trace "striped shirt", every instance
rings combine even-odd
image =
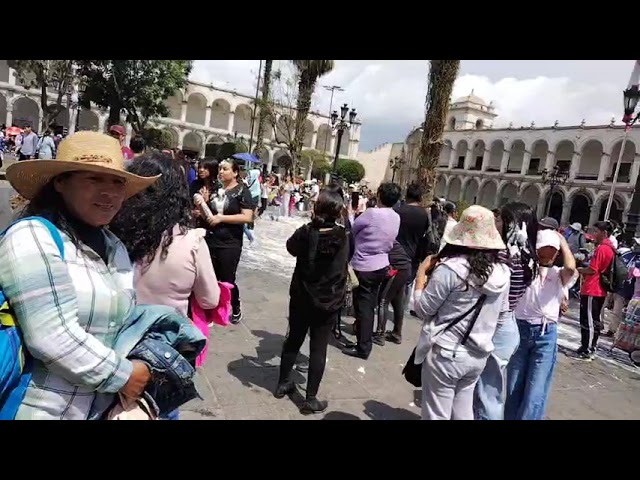
[[[134,306],[133,271],[125,246],[112,234],[105,230],[108,261],[107,266],[92,249],[81,243],[78,249],[63,232],[65,260],[61,258],[58,248],[46,227],[36,221],[24,221],[11,228],[0,242],[0,282],[22,330],[26,347],[33,358],[33,375],[24,400],[17,414],[17,419],[87,419],[96,392],[116,393],[126,384],[132,372],[131,362],[115,353],[112,348],[117,332]]]
[[[518,303],[518,302],[525,292],[527,288],[524,281],[524,268],[521,259],[519,255],[509,257],[507,251],[502,251],[499,255],[502,260],[508,263],[511,273],[510,285],[508,299],[509,304],[508,311],[514,311]]]

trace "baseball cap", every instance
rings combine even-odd
[[[113,125],[109,128],[109,132],[112,133],[116,133],[120,135],[125,136],[126,135],[126,131],[124,127],[120,125]]]
[[[539,221],[539,225],[543,227],[555,230],[557,230],[559,227],[557,220],[552,217],[544,217]]]
[[[551,246],[557,250],[560,250],[560,238],[558,233],[552,230],[542,230],[537,233],[536,249],[540,249],[547,246]]]

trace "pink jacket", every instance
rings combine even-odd
[[[191,318],[194,323],[208,339],[209,333],[209,328],[210,324],[214,323],[218,325],[225,326],[229,325],[229,320],[231,309],[231,289],[234,288],[233,285],[225,282],[218,282],[220,290],[220,295],[218,305],[215,309],[204,310],[193,295],[191,298]],[[208,347],[208,340],[207,344],[196,360],[196,367],[200,367],[204,362],[206,358]]]

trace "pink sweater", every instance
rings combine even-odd
[[[169,249],[167,257],[162,261],[159,250],[150,264],[142,265],[139,261],[134,267],[134,285],[138,304],[153,304],[164,305],[176,308],[183,316],[187,316],[188,301],[192,291],[200,306],[204,309],[213,309],[219,304],[220,290],[212,264],[208,247],[204,238],[206,231],[202,229],[189,229],[185,235],[179,235],[179,228],[176,224],[173,231],[174,237]]]

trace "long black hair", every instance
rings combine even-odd
[[[499,263],[506,263],[499,255],[499,250],[486,250],[476,249],[450,244],[445,244],[444,248],[437,254],[438,259],[450,258],[463,256],[467,258],[470,266],[470,274],[480,279],[483,283],[487,281],[493,270],[494,264]]]
[[[213,186],[217,185],[218,181],[219,164],[218,160],[212,157],[205,157],[199,162],[198,169],[202,168],[209,171],[209,180]],[[198,176],[192,183],[190,189],[191,195],[197,192],[205,185],[205,181]]]
[[[503,224],[501,235],[506,245],[507,244],[509,231],[515,227],[519,227],[524,223],[526,228],[527,238],[527,248],[528,252],[522,249],[520,251],[524,277],[524,283],[527,287],[536,276],[538,271],[539,261],[537,255],[536,246],[537,234],[539,227],[535,211],[531,206],[521,202],[510,202],[501,207],[500,214]]]
[[[344,197],[341,190],[331,187],[326,187],[321,189],[314,207],[314,215],[311,224],[311,228],[309,232],[309,263],[310,271],[314,271],[315,261],[318,251],[320,233],[319,228],[327,228],[336,227],[336,222],[341,219],[344,207]],[[331,246],[336,245],[346,237],[332,239]]]
[[[173,226],[179,225],[181,234],[185,234],[191,223],[191,205],[188,191],[179,165],[167,155],[155,151],[137,158],[127,170],[141,176],[153,176],[162,174],[158,181],[142,192],[126,201],[110,226],[113,233],[123,242],[127,249],[132,262],[144,261],[151,262],[161,246],[161,259],[166,258],[169,246],[173,243]]]

